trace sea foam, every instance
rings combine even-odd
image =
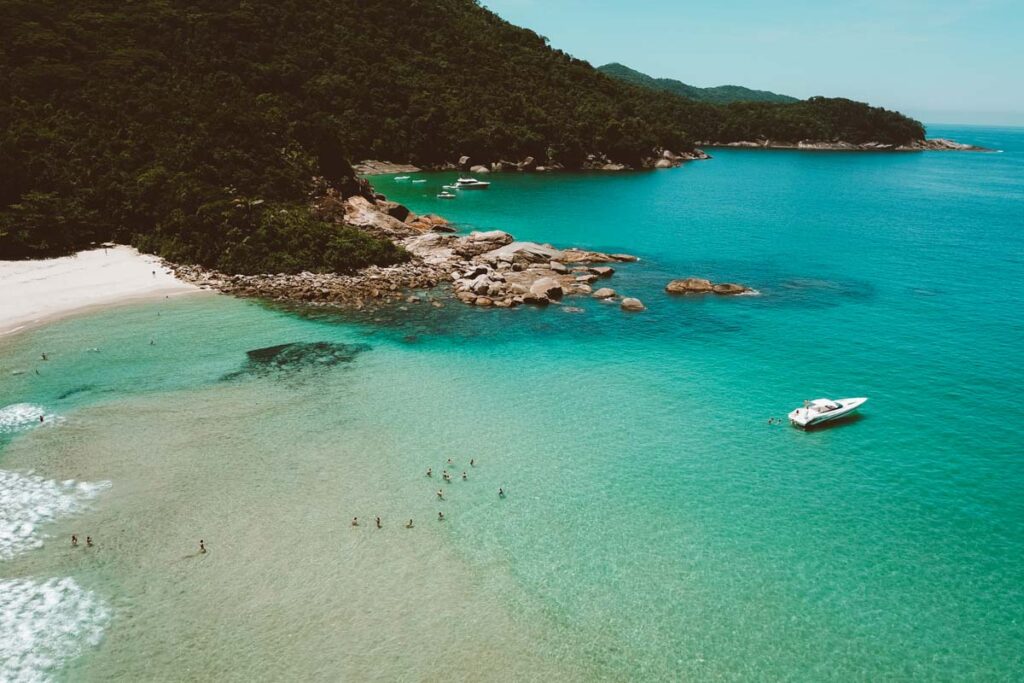
[[[5,406],[0,409],[0,435],[16,433],[43,424],[53,423],[58,417],[46,412],[45,408],[36,404],[28,403],[19,403]],[[40,423],[40,417],[45,419]]]
[[[37,528],[40,524],[52,521],[59,517],[81,511],[89,501],[110,486],[110,482],[78,482],[71,480],[59,482],[36,475],[0,470],[0,560],[9,559],[20,552],[42,546],[43,538]]]
[[[98,645],[111,614],[107,605],[92,592],[84,589],[73,579],[69,578],[0,580],[0,681],[33,683],[52,679],[55,668],[81,654],[85,647]]]

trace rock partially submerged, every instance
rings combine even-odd
[[[353,361],[357,355],[371,348],[363,344],[352,345],[328,342],[293,342],[246,351],[246,360],[241,369],[224,375],[221,380],[228,381],[247,376],[265,376],[273,374],[290,374],[313,368],[324,368]]]
[[[644,305],[638,298],[627,297],[622,299],[620,306],[622,310],[626,311],[637,312],[646,310]]]
[[[694,277],[671,280],[665,287],[665,291],[672,294],[694,294],[713,293],[723,295],[732,295],[741,294],[752,291],[746,286],[734,283],[712,283],[710,280]]]

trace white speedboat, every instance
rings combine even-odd
[[[796,409],[789,413],[788,417],[792,425],[806,429],[847,416],[854,412],[869,399],[865,397],[852,398],[832,399],[821,398],[804,402],[804,406]]]
[[[455,199],[456,195],[450,192],[446,191],[442,191],[441,193],[437,194],[437,198],[442,199]]]
[[[474,178],[464,178],[460,177],[455,184],[456,189],[486,189],[490,187],[490,182],[484,181],[480,181]]]
[[[416,179],[411,181],[413,182],[411,183],[417,184],[421,183],[425,183],[428,181],[425,179]]]
[[[396,181],[402,181],[407,180],[411,177],[407,175],[403,175],[399,176],[395,176],[394,179]]]

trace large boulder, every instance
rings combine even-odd
[[[565,274],[569,272],[566,266],[560,262],[556,261],[549,261],[549,269],[556,273],[561,274]]]
[[[382,201],[378,201],[377,206],[390,216],[400,221],[406,221],[410,214],[410,210],[400,203],[391,201],[384,200]]]
[[[639,299],[629,297],[622,299],[620,305],[621,309],[625,311],[631,311],[635,312],[640,311],[644,311],[645,307]]]
[[[514,263],[518,261],[529,263],[544,263],[562,259],[564,253],[548,245],[543,245],[532,242],[523,242],[513,241],[485,254],[484,258],[488,260],[500,260]]]
[[[391,238],[407,236],[415,231],[400,220],[389,215],[379,207],[362,196],[353,196],[345,200],[344,207],[345,214],[344,221],[347,224],[377,235]]]
[[[673,161],[667,158],[663,158],[658,160],[655,164],[655,168],[660,169],[666,169],[675,167]]]
[[[530,287],[530,294],[536,297],[543,297],[552,300],[562,299],[563,293],[563,289],[561,284],[555,278],[549,277],[541,277],[532,283]]]
[[[718,283],[713,286],[713,291],[715,294],[726,295],[732,295],[741,294],[749,291],[749,288],[739,284],[733,283]]]
[[[616,293],[614,289],[610,288],[600,288],[592,293],[592,298],[603,299],[607,299],[615,297]]]
[[[491,169],[486,166],[482,165],[475,165],[470,168],[470,172],[476,174],[486,174],[491,172]]]
[[[615,271],[614,268],[605,266],[597,266],[587,269],[592,273],[602,278],[610,277]]]
[[[673,280],[666,285],[665,290],[666,292],[678,294],[713,292],[713,285],[709,280],[695,277],[686,278]]]
[[[474,231],[467,236],[456,240],[453,246],[456,252],[465,257],[471,257],[490,252],[512,243],[514,238],[508,233],[498,230],[482,232]]]

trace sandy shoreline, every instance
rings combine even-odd
[[[101,306],[201,291],[199,287],[179,280],[157,257],[141,254],[130,246],[117,246],[80,252],[72,256],[44,260],[0,261],[0,337],[64,316]]]

